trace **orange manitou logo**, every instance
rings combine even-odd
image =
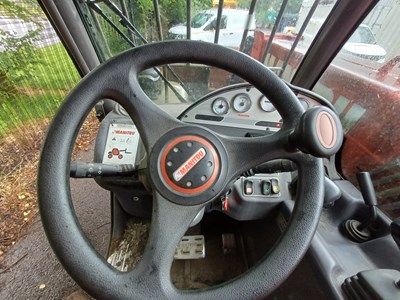
[[[206,153],[205,149],[203,148],[202,148],[197,151],[185,162],[173,173],[174,180],[178,182],[203,158],[205,157]]]

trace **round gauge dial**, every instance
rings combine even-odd
[[[276,110],[272,103],[264,96],[263,95],[259,102],[259,104],[262,110],[266,112],[272,112]]]
[[[243,113],[249,110],[251,106],[251,101],[250,97],[246,94],[240,94],[236,96],[235,96],[233,100],[233,107],[237,112],[242,113]]]
[[[219,115],[223,115],[228,113],[229,107],[228,101],[224,98],[220,97],[220,98],[215,99],[212,104],[212,109],[215,114]]]

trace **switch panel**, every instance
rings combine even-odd
[[[281,197],[281,191],[280,180],[278,177],[266,176],[262,176],[243,177],[241,181],[241,190],[243,196],[258,197]]]

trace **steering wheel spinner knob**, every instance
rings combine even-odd
[[[337,115],[333,111],[326,107],[313,107],[305,112],[301,117],[298,125],[294,131],[290,136],[290,140],[295,144],[297,148],[306,153],[308,153],[317,157],[329,157],[336,153],[341,147],[343,140],[343,131],[341,123]]]

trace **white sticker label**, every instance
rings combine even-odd
[[[173,173],[174,180],[178,182],[203,158],[205,157],[206,153],[205,149],[203,148],[202,148],[197,151],[185,162]]]
[[[103,163],[108,164],[135,164],[135,162],[137,151],[139,139],[139,134],[135,125],[125,124],[116,124],[114,123],[110,125],[107,138],[105,150],[103,158]]]

